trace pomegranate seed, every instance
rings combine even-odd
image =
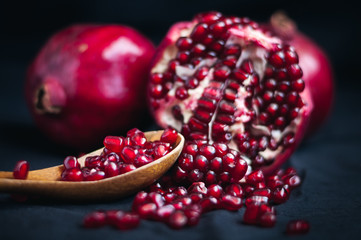
[[[191,51],[194,56],[203,56],[206,50],[206,47],[202,44],[199,43],[195,45],[194,46]]]
[[[164,80],[163,75],[162,73],[153,73],[151,76],[151,82],[154,84],[162,84]]]
[[[76,157],[72,156],[68,156],[64,159],[63,164],[65,169],[78,168],[80,168],[80,165],[77,160]]]
[[[195,182],[187,189],[188,193],[198,193],[206,195],[208,190],[207,191],[207,187],[206,187],[204,182]]]
[[[259,224],[263,227],[273,227],[275,225],[276,221],[276,215],[272,213],[268,212],[267,212],[263,214],[262,214],[259,220]]]
[[[82,175],[84,180],[87,181],[95,181],[103,179],[106,177],[106,173],[104,171],[100,171],[99,169],[99,171],[95,170],[94,169],[89,172],[84,171],[84,169],[82,169]]]
[[[130,164],[134,162],[134,160],[138,153],[138,149],[135,148],[130,146],[126,146],[122,149],[121,154],[122,158],[125,163],[129,163]]]
[[[216,198],[212,197],[205,197],[207,198],[203,198],[199,203],[199,204],[201,207],[203,213],[206,212],[213,210],[217,208],[219,204],[219,202]]]
[[[106,136],[103,142],[104,146],[109,150],[113,152],[120,153],[122,150],[124,146],[124,138],[122,137],[110,136]]]
[[[161,136],[160,141],[165,142],[167,142],[171,144],[172,145],[174,145],[176,142],[178,135],[177,131],[175,129],[171,128],[166,128],[168,129],[165,129]]]
[[[212,24],[218,21],[223,17],[221,13],[220,12],[212,11],[211,12],[201,13],[197,15],[196,15],[195,19],[196,19],[200,22],[202,22],[208,24]]]
[[[293,220],[288,223],[286,229],[286,233],[290,235],[304,234],[308,232],[309,232],[310,226],[310,225],[307,221],[303,220]]]
[[[177,40],[176,45],[180,51],[189,50],[192,48],[193,44],[193,40],[191,38],[183,37],[182,37]]]
[[[200,42],[208,33],[208,25],[204,23],[198,23],[194,28],[191,34],[191,38],[195,41]]]
[[[137,211],[140,217],[144,219],[154,219],[156,213],[157,207],[158,206],[154,203],[146,203],[142,205],[140,205],[137,209]]]
[[[66,181],[82,181],[83,179],[82,171],[79,169],[74,168],[70,169],[66,169],[62,172],[61,179],[61,180]]]
[[[29,163],[27,161],[23,160],[16,162],[13,172],[13,177],[16,179],[26,179],[28,175],[29,169]]]
[[[231,184],[226,187],[225,192],[226,194],[237,197],[242,198],[243,196],[243,191],[242,187],[238,184],[234,184],[236,183],[232,184]]]
[[[292,89],[297,92],[302,92],[304,90],[305,86],[305,84],[303,80],[302,79],[298,79],[292,82]]]
[[[185,215],[183,211],[178,210],[171,214],[167,222],[170,227],[174,229],[180,229],[187,225],[188,220],[186,215]]]
[[[120,210],[109,210],[105,212],[106,216],[106,220],[107,224],[111,225],[116,226],[118,219],[122,217],[125,213],[124,211]]]
[[[296,80],[302,77],[303,75],[303,74],[302,70],[298,64],[294,64],[290,65],[287,69],[288,76],[289,76],[291,80]]]
[[[192,182],[197,182],[202,181],[202,180],[204,176],[204,174],[198,169],[195,169],[191,170],[188,174],[188,180]]]
[[[221,201],[220,199],[221,208],[231,211],[235,211],[242,207],[242,200],[241,198],[226,194],[227,195],[222,196]]]
[[[166,222],[170,216],[174,213],[176,209],[175,208],[173,205],[168,204],[161,207],[156,210],[156,217],[158,221],[161,221]]]
[[[183,100],[189,97],[188,90],[184,87],[178,87],[176,90],[175,96],[177,97],[175,98],[179,98],[177,99]]]
[[[214,74],[215,79],[223,81],[231,74],[231,69],[230,71],[229,67],[225,66],[221,66],[221,67],[215,69],[213,74]]]
[[[96,212],[91,213],[85,216],[83,222],[83,226],[86,228],[97,228],[101,227],[105,225],[107,221],[106,219],[106,215],[104,212],[100,211],[96,211]]]
[[[159,99],[163,97],[164,90],[162,85],[160,84],[152,84],[149,89],[150,93],[151,96],[156,99]]]
[[[289,196],[285,188],[283,187],[279,187],[281,188],[277,188],[273,191],[272,195],[272,199],[274,203],[279,204],[286,202],[288,200]]]
[[[284,59],[285,57],[283,52],[281,51],[277,52],[276,52],[272,54],[271,55],[269,58],[270,65],[271,63],[274,67],[279,68],[283,67],[285,64],[285,59]]]
[[[208,187],[208,189],[207,196],[212,197],[214,197],[218,199],[222,196],[223,192],[223,188],[219,185],[217,184],[213,184]]]
[[[130,213],[125,213],[117,219],[115,226],[119,229],[122,230],[127,230],[136,228],[140,223],[140,219],[139,215],[135,213],[129,212]]]

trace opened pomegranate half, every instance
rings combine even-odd
[[[257,23],[247,18],[227,17],[218,12],[199,13],[191,22],[181,22],[173,25],[159,47],[152,64],[151,73],[148,89],[148,100],[153,115],[157,123],[164,128],[171,126],[180,131],[189,140],[206,140],[211,144],[215,142],[227,143],[229,147],[239,150],[244,160],[254,169],[260,168],[267,174],[278,168],[289,157],[303,137],[313,106],[309,90],[302,79],[303,72],[300,67],[297,53],[293,47],[283,43],[281,39],[272,36],[260,28]]]

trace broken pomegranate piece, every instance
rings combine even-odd
[[[129,130],[126,137],[110,136],[105,137],[103,142],[104,146],[103,152],[98,156],[90,156],[85,159],[84,167],[81,167],[76,158],[72,156],[69,156],[64,159],[64,169],[61,176],[61,181],[94,181],[116,176],[122,174],[132,171],[140,167],[150,163],[168,154],[175,146],[178,134],[176,130],[169,128],[165,129],[161,136],[160,140],[151,142],[147,140],[143,132],[135,128],[130,130]]]
[[[157,124],[164,128],[170,126],[182,132],[187,140],[203,140],[212,143],[226,143],[229,147],[240,151],[242,157],[252,169],[262,169],[266,175],[279,168],[289,157],[303,137],[313,105],[309,90],[302,78],[303,74],[296,51],[292,46],[283,43],[281,39],[272,36],[249,19],[223,15],[217,11],[197,15],[192,21],[178,23],[172,26],[157,51],[151,70],[148,88],[148,98],[150,107]],[[203,174],[193,173],[196,181],[200,177]]]

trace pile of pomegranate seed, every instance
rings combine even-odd
[[[163,133],[160,140],[151,142],[147,140],[143,132],[135,128],[127,132],[127,137],[109,136],[105,137],[104,142],[104,151],[98,156],[90,156],[85,159],[85,166],[81,168],[76,157],[69,156],[64,159],[64,170],[61,176],[61,180],[66,181],[94,181],[115,176],[135,170],[137,168],[152,162],[168,154],[173,148],[176,143],[178,132],[171,128],[166,129]]]

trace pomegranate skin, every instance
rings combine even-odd
[[[27,104],[38,127],[54,142],[80,150],[86,150],[92,147],[107,135],[129,129],[140,117],[146,110],[145,90],[149,65],[155,50],[154,46],[150,40],[132,28],[120,25],[73,25],[54,34],[43,47],[29,67],[26,78],[25,87],[25,93]]]
[[[324,50],[313,40],[298,30],[295,22],[289,18],[282,12],[277,12],[271,16],[270,23],[264,25],[265,28],[282,39],[283,41],[287,42],[295,48],[299,57],[299,63],[303,71],[303,79],[307,87],[310,91],[314,107],[314,109],[311,114],[310,121],[305,134],[308,137],[315,133],[327,120],[331,112],[334,101],[334,80],[332,67],[328,57]]]
[[[184,128],[183,118],[177,118],[177,114],[170,110],[167,104],[174,102],[177,104],[183,104],[181,108],[191,111],[197,110],[194,105],[198,99],[193,99],[195,95],[189,94],[191,100],[185,103],[189,98],[183,100],[181,96],[177,98],[173,85],[169,85],[174,91],[170,94],[162,94],[156,95],[161,91],[152,87],[160,82],[155,74],[162,73],[164,80],[170,68],[168,64],[174,60],[174,56],[178,57],[181,55],[177,55],[177,40],[181,37],[189,37],[193,32],[193,28],[199,23],[196,18],[191,21],[187,22],[180,22],[173,25],[168,32],[159,46],[151,65],[151,70],[150,79],[148,83],[148,101],[150,109],[157,124],[163,128],[171,126],[184,134],[184,135],[198,133],[197,131],[204,131],[204,124],[201,122],[194,121],[193,129],[188,129]],[[273,159],[269,157],[266,164],[255,166],[255,168],[259,168],[263,170],[264,174],[268,175],[276,171],[290,157],[304,137],[309,121],[313,106],[310,89],[307,87],[300,93],[300,97],[304,100],[305,105],[300,113],[299,118],[295,124],[291,126],[294,130],[294,136],[292,144],[279,151],[275,154]],[[254,33],[245,31],[244,36],[241,32],[239,36],[248,40],[253,41],[255,46],[262,47],[266,49],[272,48],[273,44],[284,42],[277,38],[271,39],[269,35],[263,35],[263,33]],[[226,139],[222,139],[221,142],[228,142],[229,147],[233,148],[236,147],[233,140],[239,129],[233,126],[231,135],[232,140]],[[210,101],[206,102],[202,102],[202,107],[210,109],[209,105]],[[212,142],[214,139],[207,138],[203,140]],[[237,29],[231,32],[237,36]],[[210,121],[205,116],[203,122]],[[188,123],[193,120],[191,117]],[[208,132],[210,137],[213,134]],[[166,88],[168,86],[162,82]],[[179,58],[175,60],[182,61]],[[219,125],[221,129],[224,126]],[[199,135],[195,137],[200,139]],[[269,154],[265,152],[264,156]],[[182,49],[178,51],[186,51]],[[178,108],[176,112],[180,111]]]

